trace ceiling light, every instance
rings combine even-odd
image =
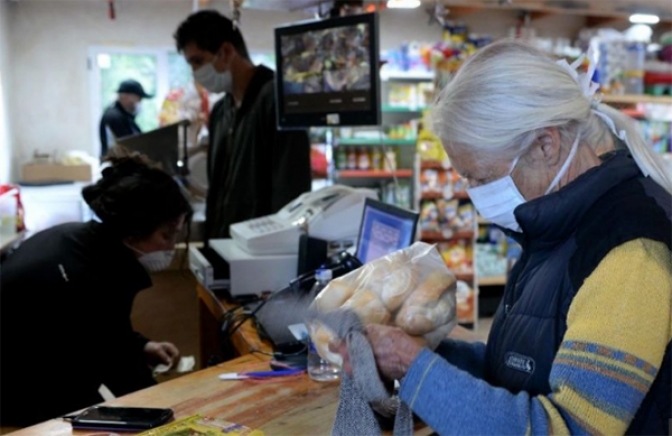
[[[395,8],[400,9],[409,9],[418,8],[421,4],[421,0],[387,0],[387,7],[391,9]]]
[[[634,24],[655,24],[659,23],[660,19],[657,15],[649,14],[635,13],[637,14],[633,14],[629,17],[629,21]]]

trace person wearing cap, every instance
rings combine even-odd
[[[190,15],[178,28],[174,36],[177,47],[193,70],[195,80],[212,93],[227,93],[214,107],[210,115],[209,132],[208,171],[209,187],[207,197],[205,234],[207,239],[229,237],[229,228],[231,224],[274,213],[303,193],[311,190],[310,143],[306,130],[279,131],[277,126],[273,71],[262,65],[255,66],[251,61],[242,35],[231,20],[215,11],[204,10]]]
[[[140,109],[141,100],[144,98],[151,98],[153,95],[147,94],[141,84],[137,81],[130,79],[122,82],[117,90],[118,96],[117,100],[109,107],[105,111],[102,117],[100,124],[101,158],[106,155],[110,144],[113,140],[142,133],[140,127],[136,124],[135,119]]]

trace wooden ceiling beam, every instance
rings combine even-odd
[[[591,28],[608,26],[609,25],[620,22],[627,21],[627,18],[623,17],[594,16],[586,16],[586,27]]]

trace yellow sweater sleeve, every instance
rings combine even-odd
[[[666,347],[672,339],[672,253],[664,244],[644,239],[639,239],[622,244],[611,251],[585,281],[572,301],[567,318],[567,330],[553,364],[550,380],[553,393],[541,401],[547,413],[552,431],[561,433],[582,431],[605,434],[624,434],[659,370]]]

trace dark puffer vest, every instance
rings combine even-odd
[[[606,158],[602,165],[590,170],[556,193],[529,202],[516,208],[515,214],[523,233],[512,235],[522,244],[523,254],[511,272],[502,301],[495,316],[486,351],[486,380],[493,385],[503,387],[514,393],[525,390],[531,395],[550,395],[549,376],[552,364],[567,329],[566,318],[573,299],[585,280],[612,249],[634,239],[645,238],[664,243],[672,250],[672,197],[651,179],[643,176],[632,158],[625,152],[616,152]],[[627,434],[668,434],[671,415],[672,367],[672,346],[668,344],[661,369],[630,426]]]

